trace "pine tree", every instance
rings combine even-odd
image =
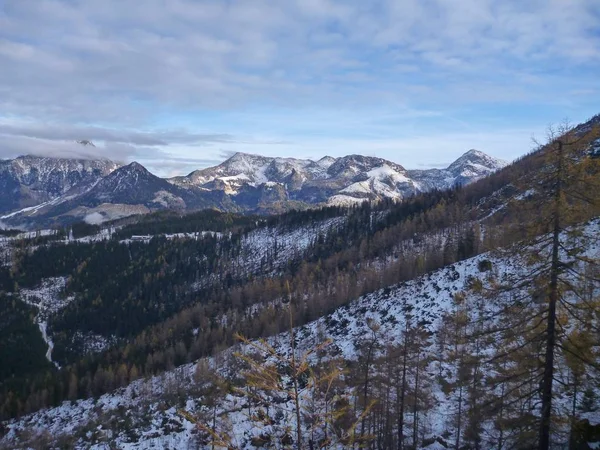
[[[523,186],[535,187],[530,199],[516,198],[515,202],[523,218],[530,223],[525,228],[527,239],[505,252],[517,260],[522,270],[518,276],[491,287],[491,297],[497,297],[498,316],[509,318],[507,323],[489,331],[502,339],[496,361],[511,369],[502,382],[502,413],[504,418],[508,407],[524,401],[529,419],[537,421],[538,431],[535,445],[541,450],[549,450],[553,437],[563,433],[564,423],[553,403],[557,389],[554,382],[561,374],[556,370],[562,363],[561,354],[569,353],[592,368],[596,365],[579,345],[569,346],[569,327],[581,326],[598,313],[597,305],[585,300],[581,287],[588,283],[599,283],[586,276],[586,265],[598,266],[598,256],[587,252],[590,237],[581,232],[584,222],[600,214],[600,164],[588,155],[590,142],[597,138],[597,131],[585,132],[564,125],[549,132],[548,142],[534,155],[536,172],[528,174]],[[522,409],[519,425],[524,433],[514,439],[531,443],[531,434]],[[538,356],[537,365],[531,363]],[[598,327],[594,319],[591,326]]]

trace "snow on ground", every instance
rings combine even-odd
[[[534,189],[529,189],[524,192],[520,194],[515,197],[516,200],[523,200],[533,196],[537,191]]]
[[[220,232],[208,231],[203,231],[201,232],[178,233],[159,235],[164,237],[169,240],[176,239],[194,239],[196,240],[207,237],[212,237],[217,239],[221,239],[226,235]]]
[[[123,244],[128,244],[135,241],[140,242],[149,243],[153,238],[158,237],[163,237],[168,240],[181,239],[192,239],[196,240],[205,238],[206,237],[210,237],[218,239],[222,239],[227,236],[228,238],[232,235],[218,232],[210,231],[202,231],[200,232],[185,232],[165,234],[149,235],[135,235],[128,239],[125,239],[118,241]]]
[[[451,308],[453,295],[465,288],[468,275],[479,272],[478,263],[490,255],[481,255],[475,258],[445,268],[411,281],[367,295],[329,315],[295,330],[298,353],[308,350],[326,338],[331,338],[333,342],[327,349],[329,356],[342,356],[351,361],[358,357],[356,343],[369,335],[368,319],[372,319],[381,325],[377,335],[388,344],[398,343],[401,338],[406,309],[410,308],[415,320],[427,321],[432,331],[438,326],[444,312]],[[0,442],[9,442],[17,436],[22,429],[34,432],[48,431],[51,435],[74,434],[82,428],[99,427],[96,423],[101,415],[108,416],[122,414],[134,415],[141,407],[152,417],[150,425],[139,417],[135,427],[136,442],[130,442],[126,432],[113,437],[118,448],[186,448],[193,438],[191,425],[177,416],[173,407],[162,400],[175,380],[183,381],[185,385],[191,385],[190,377],[196,365],[190,364],[149,380],[138,380],[126,388],[103,396],[96,400],[81,400],[74,403],[66,402],[61,406],[38,412],[8,424],[9,434]],[[243,413],[239,413],[239,398],[230,398],[223,407],[231,412],[230,418],[241,441],[244,433],[252,433]],[[282,353],[289,353],[289,335],[284,333],[267,340]],[[442,431],[446,422],[444,415],[448,407],[445,399],[441,398],[438,417],[432,419],[435,426],[434,434]],[[82,439],[76,448],[99,448]],[[176,429],[155,425],[176,422],[180,424]],[[187,408],[193,412],[202,406],[191,401]],[[500,271],[505,269],[504,263],[497,261],[494,266]]]
[[[31,207],[27,207],[20,210],[15,211],[11,213],[0,217],[0,219],[8,219],[17,215],[28,212],[32,212],[32,214],[34,214],[40,209],[48,205],[53,204],[52,201],[48,201]]]
[[[96,400],[83,400],[38,412],[7,423],[8,434],[0,440],[0,444],[14,445],[22,434],[46,432],[55,437],[62,435],[79,436],[75,449],[101,448],[109,442],[116,448],[138,449],[155,448],[187,448],[194,441],[194,426],[177,415],[178,398],[172,393],[180,389],[186,400],[185,409],[193,413],[202,410],[202,402],[193,393],[195,364],[189,364],[157,377],[133,382],[128,387],[103,396]],[[518,259],[504,256],[500,253],[488,253],[451,265],[418,278],[368,294],[328,315],[294,330],[298,354],[313,348],[327,338],[333,342],[326,348],[327,358],[342,356],[349,361],[358,359],[358,344],[371,336],[370,323],[378,323],[377,339],[381,344],[379,352],[388,345],[401,343],[408,311],[414,322],[418,322],[433,332],[434,339],[426,351],[434,357],[429,370],[436,372],[436,342],[435,332],[439,329],[443,316],[453,308],[455,295],[468,290],[473,276],[486,284],[492,280],[511,281],[527,269]],[[436,401],[431,411],[421,419],[429,426],[429,436],[440,436],[446,431],[452,433],[453,401],[437,384],[432,391]],[[242,409],[240,397],[229,395],[221,405],[219,412],[227,415],[240,442],[254,433]],[[470,292],[473,319],[495,320],[502,297],[493,301]],[[289,333],[283,333],[266,340],[281,354],[290,354]],[[597,240],[588,243],[586,253],[597,257],[600,253],[600,246]],[[584,234],[596,237],[600,221],[596,219],[586,227]],[[444,362],[440,369],[452,381],[454,368]],[[270,239],[270,235],[263,233],[254,235],[256,245]],[[209,361],[226,361],[233,348]],[[432,444],[421,449],[440,449],[440,445]],[[483,261],[489,261],[489,269],[481,270]],[[278,303],[266,307],[279,308],[280,313],[285,313]],[[248,350],[239,344],[235,350]],[[482,355],[491,349],[481,348]],[[289,239],[300,238],[291,233]]]
[[[35,288],[22,288],[20,292],[22,299],[27,303],[36,307],[40,310],[40,314],[46,317],[59,311],[68,305],[75,297],[65,297],[61,295],[66,286],[67,277],[53,277],[44,279],[40,285]]]
[[[102,352],[115,344],[118,340],[116,336],[108,337],[91,332],[84,333],[78,330],[72,337],[72,341],[75,342],[81,343],[83,354],[90,354]]]
[[[66,277],[45,278],[38,287],[30,289],[24,288],[20,289],[20,298],[26,303],[37,308],[38,313],[35,319],[44,340],[48,346],[46,357],[52,363],[52,357],[53,343],[47,331],[48,320],[51,315],[59,311],[68,305],[74,298],[73,296],[65,297],[63,294],[66,284]],[[58,368],[58,363],[54,363]]]
[[[359,198],[347,195],[342,195],[338,194],[333,196],[328,199],[327,204],[330,206],[354,206],[365,202],[370,200],[367,198]]]
[[[121,227],[111,227],[109,228],[105,228],[100,230],[100,232],[96,234],[75,239],[74,240],[78,242],[83,243],[97,242],[111,239],[113,234]],[[73,239],[69,238],[70,242]]]
[[[310,246],[319,235],[324,235],[342,225],[347,217],[336,217],[301,227],[295,228],[289,231],[278,227],[265,227],[254,230],[242,237],[242,245],[243,249],[240,258],[244,262],[246,269],[255,269],[259,267],[263,259],[276,266],[301,256],[304,251]]]
[[[40,230],[27,232],[24,232],[12,237],[5,237],[5,239],[14,241],[26,239],[31,239],[39,237],[44,237],[57,235],[60,231],[53,229],[44,229]]]

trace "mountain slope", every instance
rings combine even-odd
[[[466,184],[477,180],[505,166],[505,162],[491,157],[479,151],[473,150],[466,153],[444,170],[408,170],[397,164],[380,158],[357,155],[353,155],[337,158],[325,157],[318,161],[304,160],[289,158],[272,158],[241,153],[237,153],[218,166],[192,172],[188,176],[169,179],[175,185],[188,188],[194,186],[209,190],[220,190],[234,197],[250,187],[278,184],[284,188],[284,194],[280,196],[280,200],[288,199],[313,204],[325,202],[331,204],[350,204],[367,200],[376,200],[386,198],[400,200],[415,193],[435,189],[445,189],[458,184]],[[249,206],[241,200],[241,206]]]
[[[379,392],[381,403],[387,397],[393,401],[399,392],[385,388],[402,368],[401,352],[390,358],[388,352],[403,348],[409,324],[416,324],[426,331],[426,338],[419,348],[418,359],[424,361],[421,374],[414,373],[415,353],[411,357],[406,377],[408,397],[414,384],[421,383],[419,408],[414,411],[411,399],[405,416],[410,431],[415,422],[419,428],[419,449],[438,450],[450,447],[458,432],[457,417],[469,417],[474,407],[470,391],[459,393],[455,385],[463,367],[456,356],[449,332],[455,314],[465,312],[461,319],[474,328],[483,320],[490,326],[501,321],[505,312],[503,302],[510,296],[527,295],[527,285],[494,299],[486,298],[485,289],[475,292],[472,287],[475,280],[480,280],[486,289],[499,282],[511,283],[523,274],[527,264],[517,258],[488,253],[456,263],[409,281],[393,285],[364,296],[308,324],[294,329],[295,351],[299,354],[311,351],[327,339],[331,343],[309,358],[310,365],[328,361],[345,361],[349,368],[348,377],[355,375],[356,388],[362,392],[361,363],[364,359],[364,348],[375,332],[376,342],[372,356],[373,392]],[[194,417],[214,417],[210,403],[216,401],[206,380],[198,377],[212,367],[234,384],[242,363],[232,356],[235,351],[251,356],[253,348],[242,345],[219,353],[213,358],[183,365],[159,376],[134,381],[126,387],[98,398],[64,403],[58,407],[38,412],[6,423],[7,433],[0,441],[6,446],[31,444],[49,432],[51,442],[69,442],[76,448],[101,448],[109,440],[119,448],[184,448],[198,444],[198,432],[180,411],[181,405]],[[240,449],[261,449],[256,439],[265,433],[275,435],[276,424],[265,429],[254,426],[249,419],[247,399],[235,388],[228,394],[217,398],[216,421],[232,424],[231,431]],[[504,350],[496,348],[493,339],[476,344],[460,344],[480,357],[480,382],[491,392],[497,379],[497,369],[491,356]],[[283,424],[293,426],[292,401],[273,394],[268,405],[282,411]],[[481,448],[492,448],[502,437],[502,429],[495,428],[493,420],[486,419]],[[291,354],[289,332],[268,338],[268,343],[282,357]],[[596,244],[588,249],[587,255],[598,258],[600,251],[597,219],[584,227],[584,234],[594,236]],[[84,434],[83,429],[113,429],[110,439],[101,433]],[[556,408],[570,407],[568,389],[564,389],[564,398],[559,398]],[[277,317],[286,313],[278,302],[266,307]],[[310,388],[303,387],[303,401],[311,402]],[[383,410],[394,407],[394,401],[382,406]],[[263,365],[277,360],[273,357],[264,359]],[[556,377],[564,382],[569,375],[561,374]],[[513,437],[507,432],[504,438],[508,443]],[[115,422],[128,423],[126,427],[115,426]],[[336,386],[336,396],[344,393]]]
[[[37,205],[56,198],[73,190],[83,190],[118,168],[118,164],[108,160],[99,159],[97,160],[54,158],[27,155],[10,160],[0,160],[0,188],[3,194],[0,198],[0,213],[31,206]]]
[[[134,214],[144,214],[156,209],[191,210],[219,205],[224,196],[218,192],[214,194],[209,192],[203,193],[178,187],[154,175],[136,161],[128,165],[119,168],[99,180],[89,189],[78,195],[66,195],[32,210],[26,212],[20,217],[38,223],[66,222],[85,219],[96,223],[128,216]]]
[[[331,356],[344,356],[354,384],[364,378],[365,347],[373,333],[367,318],[375,319],[380,326],[376,333],[383,344],[400,345],[408,314],[434,335],[436,347],[424,346],[421,356],[444,359],[418,372],[429,390],[418,422],[424,427],[420,439],[446,443],[456,432],[456,417],[480,417],[471,402],[481,390],[476,381],[463,391],[457,391],[456,348],[467,344],[476,356],[487,354],[486,347],[463,343],[452,344],[437,337],[440,316],[460,310],[474,319],[485,317],[492,325],[498,317],[495,306],[506,297],[481,299],[477,279],[484,283],[500,280],[503,272],[523,270],[518,255],[507,261],[492,253],[463,263],[458,262],[484,251],[517,242],[522,224],[535,221],[548,197],[527,195],[534,187],[541,192],[539,177],[544,161],[531,154],[502,170],[463,189],[421,194],[400,203],[383,202],[349,210],[334,208],[290,213],[280,217],[251,219],[248,227],[214,238],[212,233],[193,233],[211,226],[192,227],[182,218],[174,235],[130,241],[131,234],[108,236],[105,244],[43,245],[43,236],[27,242],[15,242],[16,259],[7,254],[6,285],[24,293],[50,277],[64,277],[68,282],[66,295],[75,295],[74,300],[48,322],[47,336],[54,342],[53,360],[61,363],[65,369],[52,375],[53,390],[63,394],[48,401],[41,386],[33,391],[21,387],[9,393],[3,409],[13,418],[19,411],[29,412],[65,399],[101,395],[140,377],[148,377],[211,354],[223,360],[229,356],[214,350],[232,345],[235,330],[253,338],[272,336],[286,329],[287,320],[281,299],[291,300],[298,308],[294,323],[310,325],[296,330],[300,351],[329,336],[333,339]],[[120,411],[108,414],[110,420],[140,424],[126,426],[131,436],[116,433],[119,446],[148,447],[146,438],[163,448],[166,440],[178,439],[176,428],[192,429],[175,414],[178,401],[194,412],[207,411],[193,402],[195,385],[170,371],[166,378],[132,384],[132,404],[126,398]],[[90,339],[115,336],[125,340],[103,354],[83,355],[64,346],[73,343],[69,331],[92,331]],[[374,354],[379,368],[373,383],[383,383],[399,361],[378,351]],[[242,403],[230,397],[216,404],[234,418],[240,430],[251,431],[247,421],[233,410]],[[538,302],[533,282],[515,294]],[[121,400],[120,396],[107,396],[99,403],[108,409]],[[42,413],[21,423],[28,430],[35,428]],[[480,381],[492,385],[494,373],[486,368]],[[286,354],[286,335],[271,340]],[[359,302],[339,309],[331,317],[319,318],[359,297]],[[33,392],[11,404],[13,392]],[[72,418],[68,403],[56,414]],[[324,226],[312,230],[304,226],[322,220]],[[67,396],[73,377],[80,388]],[[503,318],[522,318],[521,308]],[[281,225],[270,230],[260,230],[267,222]],[[536,360],[534,350],[521,361]],[[140,227],[132,234],[153,234]],[[84,447],[91,443],[86,436],[79,444]],[[445,337],[459,336],[463,333],[451,331]],[[192,366],[182,366],[187,378]],[[573,159],[596,164],[596,159]],[[597,221],[589,229],[598,234]],[[533,382],[529,392],[536,392],[537,384]],[[51,421],[61,421],[53,411]],[[494,432],[492,423],[485,431]],[[285,400],[273,399],[280,406]],[[477,295],[462,293],[470,289]],[[487,315],[480,316],[480,306]],[[413,354],[411,362],[421,357]]]
[[[0,218],[10,226],[35,227],[72,222],[93,215],[94,223],[136,214],[144,214],[157,209],[170,209],[190,211],[202,208],[216,208],[227,211],[274,212],[291,209],[304,209],[318,205],[350,205],[369,200],[393,199],[399,201],[417,193],[473,182],[504,166],[503,162],[472,149],[443,171],[437,169],[417,171],[407,170],[400,165],[380,158],[356,155],[337,158],[325,157],[317,161],[288,158],[275,158],[239,153],[215,167],[195,171],[186,176],[164,180],[153,175],[137,162],[116,170],[118,165],[109,161],[68,160],[32,157],[19,157],[0,166],[0,186],[4,191],[18,194],[4,197],[0,203],[0,211],[12,211]]]

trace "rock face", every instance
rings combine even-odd
[[[146,213],[161,209],[191,210],[216,206],[221,206],[222,193],[201,192],[195,189],[184,189],[154,175],[136,161],[117,169],[97,180],[89,188],[75,193],[71,190],[65,194],[32,208],[25,208],[20,211],[3,216],[1,219],[9,225],[17,224],[23,226],[62,224],[86,219],[93,215],[95,222],[119,218],[134,214]]]
[[[310,204],[322,203],[335,204],[351,204],[367,200],[390,198],[400,200],[417,192],[435,189],[445,189],[458,184],[466,184],[477,180],[504,166],[505,162],[491,157],[477,150],[470,150],[445,169],[415,170],[408,170],[400,165],[380,158],[357,155],[351,155],[339,158],[325,157],[318,161],[304,160],[289,158],[271,158],[241,153],[237,153],[218,166],[192,172],[188,176],[169,179],[172,184],[186,188],[196,187],[209,190],[220,190],[232,196],[240,196],[240,200],[247,197],[248,187],[256,187],[275,183],[284,187],[286,195],[278,196]]]
[[[413,170],[409,171],[410,177],[415,180],[420,190],[424,191],[436,189],[446,189],[458,185],[464,185],[476,181],[505,166],[506,162],[492,157],[480,151],[472,149],[465,153],[445,169]]]
[[[0,220],[9,226],[33,227],[61,224],[85,219],[92,214],[95,222],[163,209],[192,210],[202,208],[215,208],[231,211],[271,212],[314,205],[350,205],[366,201],[389,198],[399,200],[418,192],[445,188],[474,181],[504,166],[504,162],[478,151],[470,150],[446,169],[408,170],[398,164],[376,157],[353,155],[337,158],[325,157],[317,161],[288,158],[275,158],[241,153],[237,153],[218,166],[195,171],[186,176],[165,180],[154,175],[137,162],[122,166],[107,160],[66,159],[26,156],[0,162],[0,189],[7,194],[0,197]],[[82,140],[80,145],[94,145]]]
[[[0,191],[4,194],[0,196],[0,212],[2,213],[25,207],[37,205],[55,198],[73,190],[83,190],[92,185],[118,168],[118,164],[108,160],[69,159],[42,157],[28,155],[9,160],[0,160]]]

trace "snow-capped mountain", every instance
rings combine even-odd
[[[220,165],[195,171],[184,177],[176,177],[169,180],[174,184],[186,187],[191,186],[198,186],[203,187],[216,180],[220,181],[230,187],[238,186],[242,184],[249,183],[256,185],[270,182],[285,183],[295,174],[300,174],[306,180],[325,178],[329,160],[323,158],[323,163],[292,158],[275,158],[243,153],[236,153]]]
[[[414,180],[421,191],[426,191],[436,189],[445,189],[450,188],[455,185],[464,185],[475,181],[486,176],[508,164],[505,161],[494,158],[478,150],[471,149],[456,160],[445,169],[413,170],[409,171],[410,177]]]
[[[143,204],[156,202],[167,207],[185,208],[185,202],[178,194],[178,189],[164,180],[150,173],[147,169],[137,162],[133,162],[118,169],[99,181],[90,191],[85,194],[85,198],[91,203],[124,203],[131,204],[136,203]]]
[[[193,210],[203,208],[217,208],[222,210],[263,212],[309,207],[313,205],[351,205],[366,201],[386,199],[401,200],[416,193],[436,189],[445,189],[457,184],[465,184],[483,177],[504,166],[504,162],[472,149],[445,169],[408,170],[396,163],[375,157],[356,155],[333,158],[327,156],[317,161],[289,158],[277,158],[241,153],[237,153],[220,165],[195,171],[186,176],[166,180],[153,175],[137,162],[121,167],[115,163],[105,160],[73,160],[27,156],[4,162],[0,169],[0,189],[19,194],[6,196],[0,202],[1,220],[11,226],[23,226],[28,227],[81,220],[92,215],[95,221],[110,220],[134,214],[142,214],[161,209]]]
[[[219,197],[224,194],[218,192],[214,195],[199,192],[195,189],[184,189],[154,175],[139,163],[134,162],[117,169],[100,179],[92,187],[74,196],[70,192],[33,208],[27,208],[1,218],[10,223],[17,221],[27,224],[50,224],[54,222],[61,223],[83,220],[96,223],[137,214],[145,214],[155,210],[164,209],[187,210],[203,208],[219,205]]]
[[[196,187],[206,190],[221,190],[232,196],[236,196],[252,187],[277,184],[283,185],[287,199],[309,203],[350,204],[367,200],[376,200],[384,198],[401,199],[412,194],[433,189],[445,189],[457,184],[467,184],[485,176],[506,165],[504,161],[493,158],[478,150],[470,150],[454,162],[446,169],[408,170],[400,165],[380,158],[357,155],[351,155],[339,158],[325,157],[318,161],[289,158],[270,158],[251,154],[237,153],[218,166],[192,172],[188,176],[172,178],[169,182],[185,188]]]
[[[0,196],[0,212],[6,212],[25,207],[37,205],[63,195],[72,190],[92,185],[119,167],[117,163],[104,159],[91,160],[42,157],[29,155],[0,161],[0,190],[4,195]]]

